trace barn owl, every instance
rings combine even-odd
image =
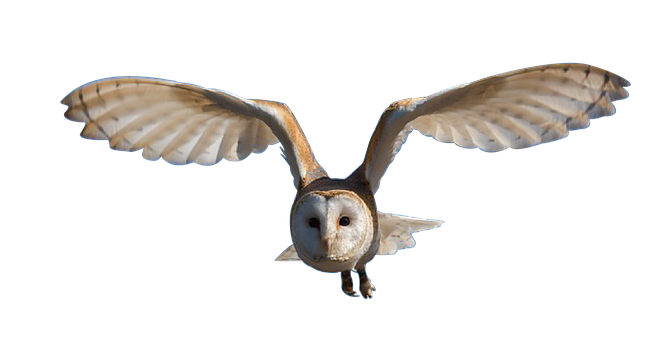
[[[68,119],[86,123],[80,135],[85,138],[108,140],[112,149],[127,151],[143,150],[143,157],[150,160],[162,158],[173,164],[215,164],[222,160],[239,161],[254,153],[262,153],[270,144],[280,143],[297,190],[290,214],[290,230],[293,243],[276,260],[302,260],[305,264],[324,272],[341,272],[342,292],[356,297],[350,271],[358,272],[360,294],[365,298],[372,298],[375,288],[366,274],[366,266],[376,255],[393,254],[402,249],[414,246],[413,232],[430,229],[440,225],[440,221],[420,219],[378,212],[374,198],[383,176],[411,131],[416,130],[441,142],[452,142],[459,146],[493,152],[509,148],[519,149],[564,138],[568,131],[588,127],[589,119],[612,115],[615,111],[612,101],[626,98],[628,81],[606,70],[583,64],[554,64],[523,69],[494,76],[425,97],[406,99],[394,102],[384,111],[370,140],[364,160],[354,172],[344,179],[331,179],[317,161],[300,126],[287,106],[274,101],[245,99],[226,92],[161,79],[132,77],[102,79],[79,87],[66,96],[61,102],[69,107],[65,114]]]

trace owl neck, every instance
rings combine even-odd
[[[373,199],[373,196],[369,184],[366,180],[362,171],[357,171],[357,170],[348,177],[344,179],[331,178],[324,176],[312,181],[302,188],[298,190],[296,200],[300,197],[313,191],[345,190],[352,191],[363,196],[370,195]]]

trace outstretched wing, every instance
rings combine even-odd
[[[70,108],[64,113],[68,119],[86,123],[81,135],[85,138],[109,140],[111,149],[127,151],[143,150],[143,157],[152,160],[163,158],[171,164],[197,163],[207,165],[215,164],[224,159],[234,161],[242,160],[252,153],[260,153],[270,145],[281,141],[285,157],[291,169],[296,188],[326,174],[316,161],[309,145],[297,121],[286,105],[265,100],[249,100],[221,91],[203,88],[193,85],[152,78],[126,77],[103,79],[89,83],[73,91],[61,101]]]
[[[409,134],[414,129],[441,142],[453,142],[459,146],[494,152],[509,148],[524,148],[563,138],[567,135],[568,131],[587,127],[590,119],[615,114],[615,108],[611,102],[626,98],[628,94],[624,87],[631,85],[625,79],[605,70],[584,64],[553,64],[519,70],[487,78],[426,97],[402,100],[391,104],[381,117],[372,137],[363,163],[358,170],[367,178],[374,193],[378,190],[380,180]]]

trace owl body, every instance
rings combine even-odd
[[[378,212],[374,197],[383,176],[410,133],[415,130],[438,141],[494,152],[509,148],[520,149],[564,138],[569,131],[587,127],[591,119],[613,115],[615,111],[612,101],[627,98],[627,80],[606,70],[583,64],[551,64],[507,72],[425,97],[411,98],[394,102],[383,112],[372,135],[362,164],[347,179],[331,179],[316,159],[299,124],[287,105],[273,101],[244,99],[226,92],[161,79],[130,77],[103,79],[89,83],[73,91],[61,101],[68,106],[65,117],[86,124],[80,136],[91,139],[108,140],[112,149],[127,151],[143,150],[144,158],[154,160],[162,158],[173,164],[215,164],[222,160],[237,161],[264,150],[271,144],[280,143],[297,191],[290,215],[290,229],[293,242],[276,260],[302,260],[308,265],[323,272],[341,272],[342,292],[356,297],[350,271],[356,269],[360,280],[360,292],[363,297],[371,297],[375,288],[366,275],[366,264],[377,255],[387,255],[415,245],[412,233],[440,226],[441,222]],[[561,158],[551,162],[565,161]]]

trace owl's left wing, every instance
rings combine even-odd
[[[379,224],[381,239],[378,251],[378,255],[394,255],[398,250],[415,247],[415,241],[412,235],[413,233],[432,229],[441,225],[443,221],[416,218],[393,214],[378,212]]]
[[[459,146],[494,152],[509,148],[524,148],[563,138],[567,135],[568,131],[587,127],[590,119],[611,115],[616,111],[611,101],[627,98],[628,94],[624,88],[630,85],[627,80],[603,69],[583,64],[553,64],[519,70],[498,75],[422,98],[407,99],[395,102],[383,113],[371,138],[363,164],[357,170],[369,183],[374,193],[378,190],[380,180],[411,131],[416,130],[441,142],[453,142]]]

